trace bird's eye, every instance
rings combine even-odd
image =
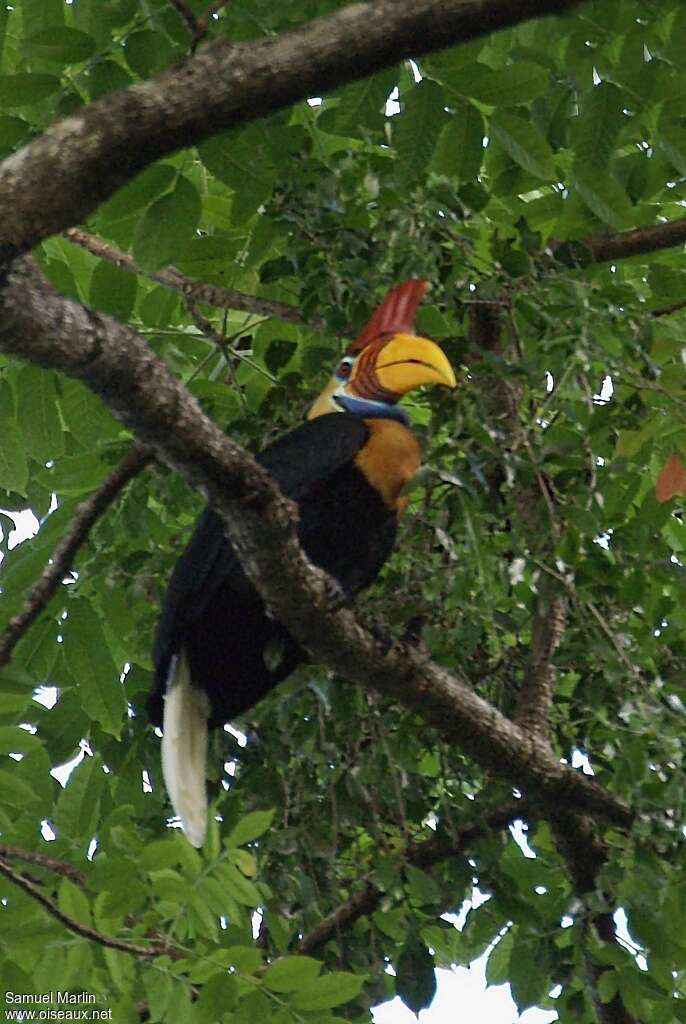
[[[342,379],[348,379],[351,373],[353,361],[349,359],[344,359],[339,366],[337,372],[337,376]]]

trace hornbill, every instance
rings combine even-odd
[[[420,451],[406,413],[396,402],[411,389],[430,383],[455,387],[455,375],[443,351],[432,341],[414,334],[415,313],[427,284],[415,278],[393,288],[338,364],[335,374],[310,409],[308,420],[262,450],[256,460],[272,474],[283,493],[299,504],[298,539],[309,558],[333,576],[349,599],[373,581],[392,551],[399,514],[407,502],[402,489],[420,466]],[[217,514],[209,507],[199,518],[194,533],[173,571],[158,626],[154,650],[155,680],[148,707],[152,722],[163,725],[162,766],[168,794],[190,842],[199,848],[204,840],[207,816],[205,773],[208,728],[223,724],[251,708],[303,661],[306,655],[281,623],[268,616],[262,599],[244,573]]]

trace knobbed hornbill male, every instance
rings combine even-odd
[[[394,546],[398,514],[407,502],[401,491],[420,465],[419,445],[397,400],[412,389],[427,384],[456,385],[454,373],[444,353],[433,341],[414,335],[415,312],[427,286],[423,280],[409,280],[392,289],[343,357],[333,377],[310,409],[308,420],[264,449],[256,460],[272,474],[283,493],[299,503],[299,540],[309,559],[335,577],[349,599],[375,579]],[[215,512],[209,507],[202,515],[172,574],[157,631],[154,653],[155,681],[149,704],[151,721],[163,725],[162,766],[168,794],[190,842],[199,847],[204,841],[207,817],[205,773],[208,728],[230,721],[253,706],[302,662],[306,655],[282,625],[266,614],[264,603],[244,573]]]

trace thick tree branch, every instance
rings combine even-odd
[[[222,130],[258,118],[345,83],[360,79],[407,57],[432,52],[538,16],[571,10],[578,0],[416,0],[410,5],[401,0],[379,0],[355,4],[289,32],[240,45],[217,40],[202,46],[194,56],[149,81],[109,94],[48,128],[44,134],[0,164],[0,260],[33,248],[40,240],[80,222],[121,185],[163,155],[198,142]]]
[[[601,871],[607,860],[607,848],[595,833],[592,824],[584,815],[560,815],[551,820],[558,848],[565,861],[576,890],[582,899],[594,891]],[[598,999],[598,981],[607,966],[596,962],[586,954],[586,973],[600,1024],[637,1024],[636,1020],[626,1009],[620,997],[616,995],[607,1004]],[[612,913],[606,912],[592,915],[591,922],[601,940],[611,946],[619,946]]]
[[[0,637],[0,669],[9,663],[15,646],[46,606],[71,567],[77,551],[85,541],[97,520],[109,507],[125,485],[151,461],[153,453],[149,447],[136,443],[112,471],[97,490],[78,506],[69,528],[56,547],[47,566],[27,597],[23,607],[10,621]]]
[[[0,349],[84,381],[143,442],[153,445],[165,462],[206,493],[224,520],[228,534],[247,573],[275,615],[316,660],[329,665],[350,680],[403,702],[474,758],[520,788],[535,787],[542,803],[557,806],[560,800],[629,827],[633,817],[627,806],[596,783],[560,762],[469,688],[410,644],[398,643],[389,651],[361,627],[350,610],[339,608],[343,598],[333,580],[308,562],[297,543],[295,505],[281,495],[266,472],[204,416],[196,402],[138,335],[115,321],[56,294],[42,278],[30,259],[19,261],[0,296]]]
[[[638,228],[612,234],[598,234],[589,236],[581,240],[581,244],[590,251],[593,262],[600,263],[645,254],[686,243],[686,217],[678,220],[665,222],[654,226]]]
[[[550,716],[554,698],[557,673],[553,658],[565,632],[568,598],[557,582],[550,582],[539,589],[530,645],[528,672],[523,679],[514,717],[517,724],[545,753],[552,753],[550,734]],[[486,400],[490,415],[502,425],[506,447],[510,450],[523,449],[528,453],[537,485],[514,485],[514,499],[531,550],[544,550],[550,555],[561,533],[554,488],[541,469],[519,414],[521,395],[518,387],[503,376],[496,379]],[[608,854],[587,816],[550,808],[548,813],[560,852],[576,890],[582,897],[593,890]],[[487,306],[475,306],[470,309],[470,340],[486,350],[502,353],[504,345],[503,316],[504,304]],[[598,981],[603,969],[585,952],[586,975],[600,1024],[636,1024],[626,1010],[619,995],[605,1005],[599,998]],[[617,944],[611,913],[594,916],[593,922],[600,938],[605,942]],[[522,351],[514,322],[510,316],[510,327],[516,352]]]
[[[530,662],[528,675],[522,687],[516,711],[515,720],[522,729],[548,743],[548,733],[550,726],[550,714],[554,697],[557,672],[552,659],[563,635],[566,621],[567,601],[561,592],[541,596],[533,625],[530,653]]]
[[[144,276],[180,294],[188,303],[199,303],[251,313],[297,323],[304,323],[298,309],[294,306],[253,296],[231,289],[196,280],[183,274],[174,267],[148,272],[140,269],[131,255],[89,233],[71,227],[64,232],[64,236],[70,241],[86,249],[94,255],[140,276]]]
[[[47,912],[73,933],[105,947],[128,953],[139,958],[147,958],[166,955],[177,960],[183,955],[177,948],[159,940],[152,941],[144,946],[107,936],[90,927],[75,920],[61,910],[56,903],[45,894],[40,886],[12,868],[9,864],[0,859],[0,874],[16,885],[47,910]]]
[[[527,815],[527,804],[521,800],[514,800],[488,812],[477,822],[467,824],[459,828],[451,836],[444,832],[438,833],[427,840],[410,844],[405,856],[407,863],[426,870],[446,859],[463,854],[477,840],[485,834],[507,827],[510,823]],[[298,953],[312,953],[361,917],[373,912],[384,897],[384,892],[371,882],[365,882],[364,886],[349,899],[325,917],[310,931],[303,936],[298,945]]]

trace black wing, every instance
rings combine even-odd
[[[254,593],[252,586],[244,575],[233,550],[225,538],[222,521],[212,509],[208,508],[200,516],[190,541],[177,563],[170,580],[155,640],[154,661],[158,676],[164,674],[170,658],[180,647],[189,628],[201,618],[217,590],[228,577],[232,576],[232,589],[239,599],[243,588],[246,595]],[[285,496],[299,501],[350,463],[368,438],[368,430],[358,417],[345,413],[333,413],[305,422],[264,449],[255,459],[273,475]]]

